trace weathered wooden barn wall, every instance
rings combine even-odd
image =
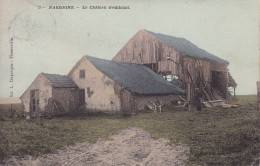
[[[132,37],[126,44],[116,55],[112,60],[114,61],[134,63],[143,64],[149,67],[159,74],[162,75],[172,75],[176,76],[185,83],[185,88],[187,92],[187,96],[189,101],[193,100],[194,96],[194,89],[197,87],[204,91],[206,100],[213,100],[213,90],[211,86],[212,84],[212,71],[216,71],[221,72],[222,76],[221,84],[219,91],[221,92],[224,99],[228,99],[228,72],[227,65],[218,63],[210,62],[205,60],[201,60],[193,58],[187,55],[183,55],[178,52],[163,42],[153,36],[142,30],[140,30],[137,34]],[[201,85],[198,85],[198,80],[200,80]]]
[[[120,101],[119,97],[115,94],[114,87],[115,82],[101,72],[95,68],[95,66],[91,63],[84,57],[74,66],[74,67],[70,73],[68,74],[79,87],[81,89],[85,89],[85,107],[87,110],[94,111],[96,110],[105,112],[110,113],[119,112],[120,110]],[[85,70],[85,78],[81,78],[79,77],[80,71],[81,70]]]
[[[195,88],[199,88],[202,91],[206,91],[207,96],[205,96],[205,99],[209,100],[213,100],[214,99],[213,95],[212,82],[212,71],[216,71],[221,73],[222,77],[219,81],[221,85],[219,89],[218,90],[222,92],[223,96],[221,97],[226,98],[228,97],[228,74],[227,65],[220,64],[207,61],[203,60],[200,60],[183,55],[183,56],[180,57],[180,62],[178,68],[177,76],[186,83],[186,88],[188,100],[191,101],[194,97],[195,92],[194,91]]]
[[[48,81],[43,75],[39,74],[33,82],[29,87],[24,93],[21,97],[21,99],[24,105],[25,111],[27,113],[31,112],[30,111],[30,91],[32,90],[39,89],[39,108],[41,111],[44,110],[45,107],[48,102],[49,98],[53,97],[52,96],[52,87],[50,83]]]
[[[79,107],[79,89],[75,88],[53,88],[52,94],[53,98],[54,99],[61,104],[64,113],[71,112],[77,112]]]
[[[143,64],[149,64],[156,63],[159,61],[166,61],[168,57],[169,58],[174,61],[178,63],[179,56],[176,51],[172,48],[167,46],[166,44],[145,32],[141,30],[134,37],[129,40],[125,47],[122,48],[116,55],[112,60],[115,61],[134,63]]]
[[[143,95],[135,94],[134,97],[135,106],[137,111],[142,110],[146,107],[145,106],[151,102],[156,103],[159,101],[162,105],[166,105],[172,103],[170,102],[176,101],[178,100],[178,96],[174,95]]]

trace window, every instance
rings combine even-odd
[[[30,93],[30,112],[38,111],[39,109],[39,89],[34,89],[36,90],[31,90]]]
[[[80,78],[85,78],[85,70],[80,70],[79,77]]]

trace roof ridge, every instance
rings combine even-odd
[[[143,65],[134,63],[126,62],[116,61],[110,60],[99,58],[92,56],[87,55],[84,57],[88,57],[97,59],[107,61],[113,63],[121,64],[125,64],[134,65],[146,68],[148,68],[148,67]]]
[[[159,40],[163,42],[177,51],[181,53],[188,53],[184,55],[203,60],[212,61],[220,63],[229,64],[229,62],[217,56],[210,53],[194,44],[186,38],[178,37],[173,36],[159,33],[151,32],[153,31],[143,30],[146,32]],[[178,41],[179,40],[181,41]]]

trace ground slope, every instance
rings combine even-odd
[[[140,165],[152,165],[157,166],[172,165],[170,166],[179,165],[184,165],[184,160],[187,159],[186,153],[190,152],[188,147],[182,146],[172,146],[168,145],[169,140],[162,138],[157,140],[151,139],[150,134],[139,128],[135,128],[131,127],[123,130],[117,135],[112,136],[112,139],[107,141],[99,140],[94,144],[84,143],[79,143],[73,146],[70,146],[62,150],[58,150],[56,154],[43,155],[36,158],[31,157],[19,158],[12,158],[6,161],[6,165],[42,165],[46,166],[51,165],[89,165],[93,166],[108,165],[122,165],[127,166]]]

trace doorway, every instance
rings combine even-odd
[[[216,71],[212,71],[212,80],[211,84],[212,84],[213,95],[218,98],[218,97],[225,98],[225,94],[226,90],[225,89],[226,87],[224,83],[225,81],[224,77],[224,73],[222,72]]]
[[[39,89],[35,89],[37,90],[31,90],[30,93],[30,112],[32,113],[38,111],[39,111]]]

